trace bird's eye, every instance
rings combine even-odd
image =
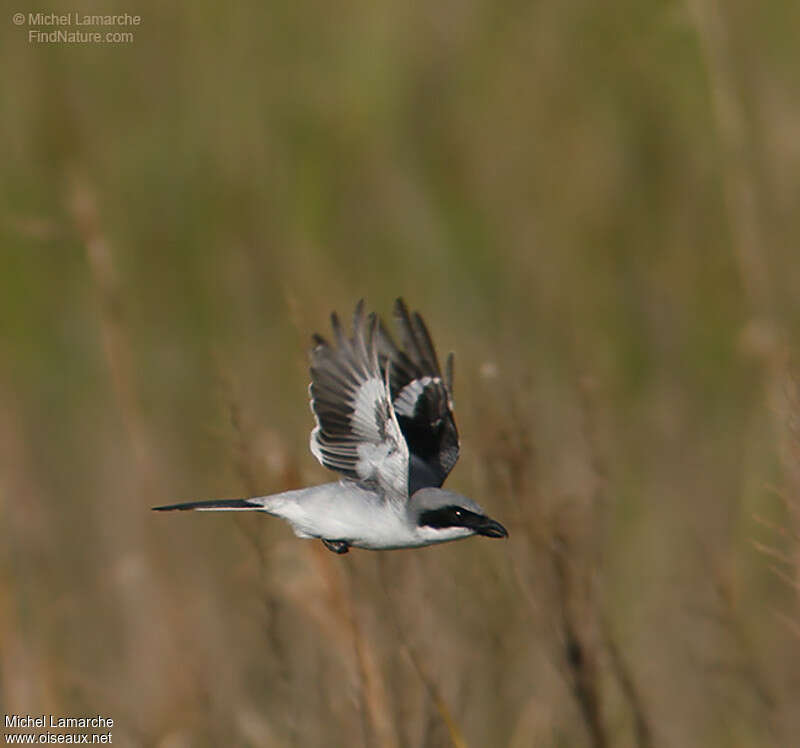
[[[459,518],[463,516],[463,514],[462,510],[457,508],[453,512],[454,516]]]

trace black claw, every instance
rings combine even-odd
[[[347,541],[341,540],[331,540],[322,538],[322,541],[326,548],[337,554],[344,554],[349,551],[350,545]]]

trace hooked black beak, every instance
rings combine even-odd
[[[479,535],[495,538],[504,538],[508,537],[508,533],[504,526],[498,522],[488,517],[481,517],[479,522],[476,522],[472,529]]]

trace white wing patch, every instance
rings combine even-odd
[[[431,383],[441,383],[440,377],[423,376],[408,383],[398,394],[394,401],[394,407],[397,414],[402,416],[413,417],[415,413],[416,407],[419,397]]]
[[[388,412],[381,413],[387,410],[389,398],[383,379],[373,377],[364,382],[356,391],[353,406],[353,414],[351,420],[351,426],[355,434],[373,443],[384,438],[385,422],[389,416]]]

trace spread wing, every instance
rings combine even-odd
[[[379,350],[382,369],[388,373],[392,401],[398,422],[410,452],[409,475],[409,495],[426,486],[440,487],[458,460],[459,452],[459,438],[453,415],[452,393],[453,355],[448,356],[443,377],[431,338],[423,319],[417,312],[411,314],[402,299],[397,298],[394,308],[394,316],[399,335],[399,347],[383,326],[379,327]]]
[[[322,465],[354,480],[378,485],[391,496],[407,498],[408,494],[409,452],[392,405],[388,381],[391,374],[380,368],[378,354],[378,321],[374,313],[364,318],[363,305],[361,301],[355,311],[352,338],[346,338],[335,312],[331,318],[335,341],[335,348],[320,336],[314,336],[314,346],[311,353],[311,408],[317,423],[311,435],[310,446],[312,452]]]

